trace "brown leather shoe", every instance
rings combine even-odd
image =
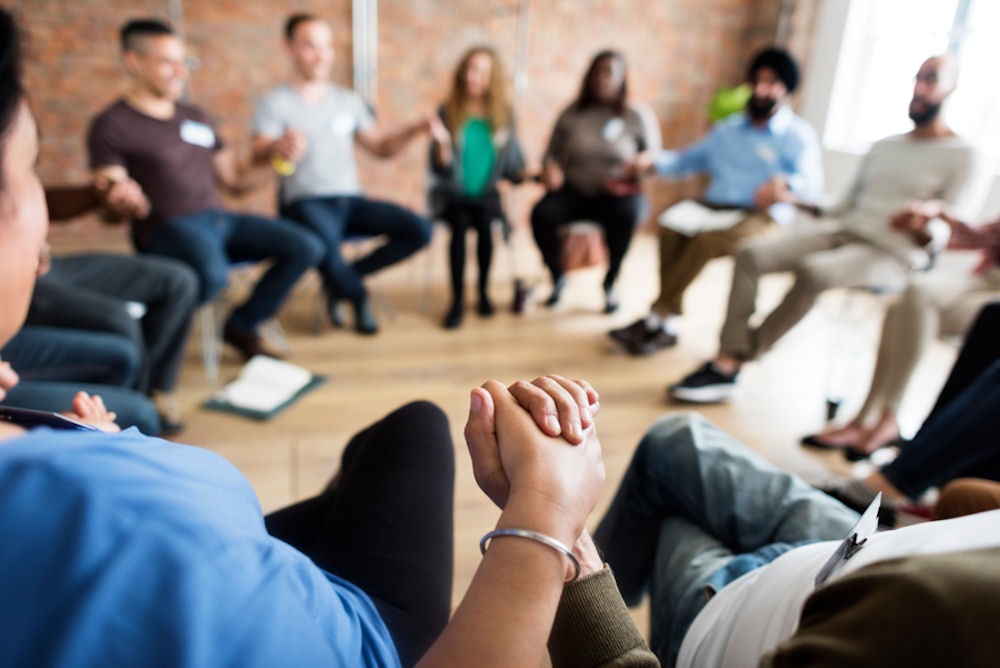
[[[609,331],[608,336],[616,343],[624,347],[626,347],[638,341],[644,340],[649,334],[646,324],[646,318],[640,318],[640,319],[625,327]]]
[[[255,332],[248,332],[238,329],[227,323],[223,332],[223,340],[238,350],[246,361],[259,354],[281,360],[286,359],[284,355],[267,347],[261,336]]]

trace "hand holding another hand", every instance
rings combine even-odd
[[[94,183],[99,196],[110,211],[118,217],[144,219],[149,215],[151,208],[150,203],[137,182],[128,177],[116,180],[101,177]]]
[[[596,391],[588,383],[571,381],[558,376],[545,376],[530,382],[517,382],[508,388],[493,380],[473,391],[470,414],[465,433],[477,481],[483,490],[509,517],[510,523],[542,532],[573,545],[579,536],[587,517],[597,502],[604,480],[604,467],[593,419],[599,405]]]

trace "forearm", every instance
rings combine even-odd
[[[422,667],[470,665],[478,668],[540,665],[544,657],[546,643],[560,598],[566,573],[566,558],[552,548],[528,539],[503,536],[492,541],[465,596],[445,630],[418,665]]]
[[[71,218],[81,215],[102,205],[102,200],[93,184],[77,186],[65,186],[49,187],[45,189],[46,200],[50,220],[57,221]]]
[[[370,149],[372,153],[381,158],[388,158],[393,156],[403,149],[413,138],[422,133],[425,125],[421,119],[401,126],[384,134],[375,141],[371,143]]]
[[[660,666],[659,661],[647,646],[635,625],[619,592],[610,568],[605,566],[600,570],[565,586],[548,644],[551,661],[554,668],[582,666],[623,667]]]

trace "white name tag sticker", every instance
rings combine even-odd
[[[347,113],[339,113],[331,120],[331,128],[333,133],[339,136],[352,134],[355,130],[355,121],[354,117]]]
[[[608,142],[615,142],[622,136],[625,130],[625,123],[623,119],[619,117],[613,117],[606,122],[602,129],[602,137]]]
[[[768,164],[774,164],[778,159],[778,155],[775,149],[770,145],[765,143],[761,143],[756,146],[755,151],[756,155],[764,162]]]
[[[189,120],[184,120],[180,127],[180,135],[182,140],[186,143],[206,148],[211,148],[215,146],[216,140],[215,134],[211,127],[203,123]]]

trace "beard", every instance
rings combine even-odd
[[[925,103],[922,109],[913,109],[913,102],[911,102],[908,113],[909,118],[918,126],[924,125],[934,120],[940,112],[942,105],[940,102],[935,104]]]
[[[770,98],[764,98],[752,96],[749,101],[746,108],[748,114],[752,120],[759,121],[765,120],[772,115],[777,105],[777,100]]]

